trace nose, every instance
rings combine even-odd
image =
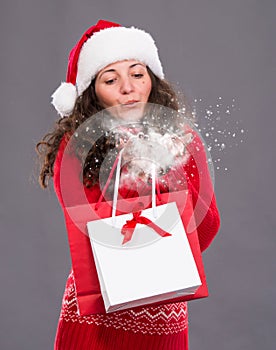
[[[128,77],[124,77],[124,79],[123,77],[121,81],[120,92],[123,94],[128,94],[132,92],[134,88],[133,84],[132,83],[130,78]]]

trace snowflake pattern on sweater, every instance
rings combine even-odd
[[[63,298],[60,319],[69,322],[74,322],[99,325],[103,325],[107,327],[112,327],[116,329],[122,329],[126,331],[131,331],[135,333],[146,334],[166,335],[175,334],[184,330],[188,324],[187,302],[174,303],[153,307],[144,307],[119,311],[109,314],[96,314],[85,316],[79,316],[78,311],[75,284],[72,270],[68,278]]]

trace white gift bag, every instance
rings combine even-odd
[[[156,206],[155,189],[155,171],[153,167],[152,182],[152,208],[145,209],[141,212],[116,216],[116,210],[120,170],[120,156],[119,159],[116,174],[113,203],[112,217],[88,222],[87,226],[105,307],[107,313],[175,298],[181,296],[194,294],[201,284],[200,277],[197,268],[178,209],[175,202]],[[126,226],[135,227],[131,239],[121,232],[133,231],[128,229],[124,230]],[[136,223],[145,221],[153,224]]]

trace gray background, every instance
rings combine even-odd
[[[223,163],[229,170],[216,172],[216,193],[222,219],[220,233],[204,257],[210,290],[210,298],[190,303],[190,349],[252,349],[275,349],[275,261],[274,257],[275,241],[275,156],[274,134],[276,129],[275,116],[275,22],[276,4],[274,0],[224,0],[122,1],[18,1],[1,1],[1,65],[1,212],[0,278],[1,284],[0,348],[8,350],[25,349],[52,349],[64,286],[70,266],[70,259],[62,213],[52,189],[42,191],[33,179],[35,158],[34,145],[53,125],[56,115],[49,102],[51,93],[65,77],[67,55],[84,30],[101,18],[116,21],[126,26],[133,25],[151,32],[157,42],[167,79],[177,84],[190,98],[202,97],[206,104],[213,104],[220,95],[226,103],[236,97],[237,108],[231,115],[231,123],[240,120],[247,131],[243,143],[230,149],[223,156]]]

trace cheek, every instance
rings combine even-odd
[[[103,107],[107,107],[112,106],[113,102],[113,98],[114,94],[112,94],[109,90],[104,87],[99,87],[95,86],[95,92],[97,97],[99,101],[102,105]]]
[[[145,93],[145,94],[147,97],[148,98],[150,94],[152,88],[152,84],[150,79],[149,81],[144,81],[143,84],[144,89]]]
[[[146,97],[148,98],[148,95],[149,97],[151,91],[152,85],[150,77],[146,77],[148,78],[141,81],[140,82],[140,93]]]

